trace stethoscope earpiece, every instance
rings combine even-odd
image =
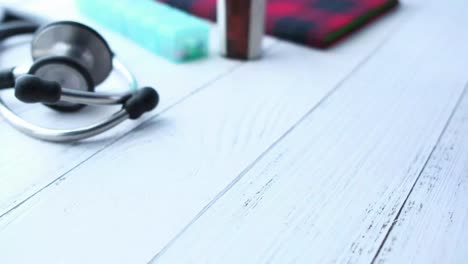
[[[145,113],[154,109],[159,104],[159,95],[153,88],[147,87],[137,90],[136,80],[130,72],[113,54],[104,39],[94,30],[84,25],[74,22],[65,21],[52,23],[39,29],[33,38],[31,51],[34,62],[25,72],[24,67],[17,67],[0,71],[0,89],[9,88],[14,88],[16,98],[25,103],[40,103],[59,111],[76,111],[87,105],[122,105],[122,109],[100,122],[86,127],[67,130],[47,129],[27,122],[10,109],[0,98],[0,112],[7,121],[16,128],[29,136],[50,141],[61,142],[81,140],[101,133],[117,125],[127,119],[137,119]],[[115,71],[126,79],[130,91],[122,93],[95,93],[95,86],[107,79],[112,71]],[[19,34],[30,33],[33,29],[32,24],[23,24],[18,27],[6,27],[8,32],[0,30],[0,41],[3,36],[9,37]]]
[[[125,102],[124,107],[128,114],[130,119],[134,120],[139,118],[146,112],[153,111],[151,110],[155,109],[159,102],[159,96],[155,89],[148,87],[144,87],[137,92],[130,98]]]
[[[56,103],[60,100],[61,94],[61,87],[59,83],[52,81],[47,81],[33,75],[24,75],[17,78],[15,86],[15,97],[21,101],[25,103],[36,103],[51,104]]]

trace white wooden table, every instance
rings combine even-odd
[[[217,56],[215,30],[212,54],[208,59],[188,64],[171,64],[121,37],[91,23],[104,34],[114,49],[138,76],[141,84],[156,86],[162,97],[161,107],[138,122],[129,122],[99,137],[78,143],[65,145],[42,142],[23,136],[0,119],[0,263],[367,263],[468,263],[468,96],[465,92],[468,81],[468,2],[464,0],[404,0],[397,11],[329,50],[315,50],[270,38],[264,41],[265,54],[262,60],[251,62],[230,61]],[[67,127],[98,119],[114,109],[90,108],[80,115],[60,115],[42,107],[19,104],[8,91],[10,101],[25,118],[42,124]],[[70,1],[28,0],[18,4],[52,18],[84,20]],[[14,46],[15,42],[28,42],[23,38],[3,43],[0,65],[11,66],[28,60],[27,45]]]

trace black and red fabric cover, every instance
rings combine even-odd
[[[319,47],[326,47],[336,42],[345,36],[383,14],[394,7],[398,5],[398,0],[268,0],[266,11],[266,29],[267,33],[276,37],[310,46]],[[157,1],[164,2],[177,8],[184,10],[197,16],[212,20],[216,20],[216,4],[217,0],[158,0]]]

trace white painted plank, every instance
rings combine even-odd
[[[119,137],[140,123],[131,121],[101,136],[80,143],[60,145],[51,143],[42,142],[26,137],[10,127],[1,118],[0,137],[9,140],[2,141],[2,152],[0,152],[0,215],[12,209],[23,201],[102,149]],[[156,111],[144,118],[154,116],[170,107],[186,97],[209,84],[221,76],[228,73],[238,67],[241,63],[220,58],[216,49],[212,49],[208,59],[186,64],[173,64],[152,54],[117,35],[97,27],[105,36],[114,50],[138,77],[139,82],[143,85],[151,85],[156,87],[161,96],[161,104]],[[61,128],[69,128],[96,122],[117,109],[119,107],[90,107],[76,114],[61,114],[39,105],[27,105],[19,103],[13,96],[13,91],[6,91],[7,102],[26,119],[45,126]],[[72,19],[86,22],[75,9],[72,1],[36,1],[27,10],[34,11],[56,19]],[[30,61],[29,45],[5,49],[1,52],[0,61],[1,65],[7,67]],[[217,35],[213,31],[212,38],[212,47],[217,47]],[[266,48],[276,42],[271,39],[267,39],[265,44]],[[112,78],[110,86],[117,82],[118,78]],[[11,42],[6,46],[11,47]]]
[[[326,103],[311,114],[246,173],[238,178],[238,182],[192,223],[155,258],[153,263],[371,263],[391,224],[431,153],[447,123],[468,80],[466,72],[468,65],[468,32],[461,33],[468,21],[462,0],[439,2],[421,9],[416,18],[404,26],[398,34],[348,80]],[[451,211],[458,220],[450,234],[443,234],[441,223],[429,226],[423,224],[415,231],[425,235],[412,238],[411,243],[425,245],[420,239],[430,243],[433,232],[445,242],[451,239],[452,252],[460,252],[455,256],[448,253],[434,260],[434,263],[463,263],[454,261],[466,256],[466,242],[466,184],[464,194],[459,194],[455,204],[443,210]],[[412,256],[423,264],[432,254],[411,250],[418,248],[409,244],[404,256],[392,246],[394,263],[408,263],[405,257]],[[402,234],[415,227],[416,223],[401,231]],[[462,168],[466,179],[466,156]],[[452,232],[464,230],[455,237]],[[448,220],[448,214],[443,212],[443,217]],[[453,178],[454,185],[460,181]]]
[[[414,189],[406,202],[389,234],[375,263],[466,263],[468,256],[468,114],[468,96],[465,96],[456,114],[450,124],[420,177],[416,183]]]
[[[0,247],[6,252],[0,255],[0,263],[29,261],[54,263],[62,261],[69,263],[141,263],[149,260],[162,248],[211,200],[276,140],[295,124],[345,77],[374,51],[397,27],[411,16],[411,10],[403,10],[389,19],[385,19],[331,51],[318,51],[284,43],[272,49],[270,53],[261,60],[249,63],[188,100],[148,123],[66,175],[57,186],[51,186],[1,220]],[[28,255],[20,254],[17,243],[21,243],[21,248],[28,251]],[[84,253],[76,254],[77,247]]]

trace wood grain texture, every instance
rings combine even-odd
[[[313,50],[285,43],[276,46],[261,60],[248,63],[213,83],[206,89],[147,123],[67,174],[58,181],[0,220],[0,246],[4,251],[0,256],[0,263],[25,262],[110,263],[141,263],[149,260],[184,228],[211,201],[274,142],[295,125],[348,75],[374,52],[400,24],[406,22],[413,12],[402,11],[391,19],[385,19],[330,52]],[[27,255],[19,251],[19,246],[29,249]]]
[[[468,256],[468,96],[465,95],[456,114],[451,122],[421,175],[415,184],[414,188],[401,211],[375,263],[466,263]]]
[[[457,104],[467,82],[468,54],[468,33],[461,33],[468,19],[463,1],[445,1],[432,4],[425,2],[415,19],[406,24],[371,60],[362,67],[324,104],[312,113],[247,172],[239,177],[239,181],[187,228],[154,259],[152,263],[368,263],[372,261],[398,212],[438,141]],[[454,263],[466,256],[466,205],[466,187],[460,187],[457,199],[451,195],[441,200],[443,208],[441,219],[450,220],[448,213],[456,211],[452,230],[460,233],[449,243],[450,251],[436,259],[440,263]],[[424,263],[433,255],[414,250],[431,243],[431,231],[447,228],[440,220],[430,227],[423,224],[431,223],[429,219],[414,231],[425,236],[402,235],[407,229],[399,231],[401,242],[411,238],[410,244],[391,245],[394,263],[407,263],[405,257],[416,254],[417,263]],[[464,176],[460,175],[466,181],[466,163],[463,159]],[[449,181],[456,186],[461,180],[456,178]],[[448,172],[453,163],[445,162]],[[399,251],[402,247],[406,247],[403,256]],[[456,204],[447,205],[448,198]],[[442,243],[451,238],[444,236]],[[433,208],[435,214],[441,211]],[[458,251],[453,256],[448,253]],[[416,212],[419,205],[414,204]]]

